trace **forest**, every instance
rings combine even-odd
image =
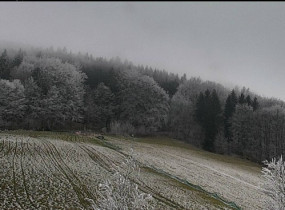
[[[182,76],[146,66],[136,65],[128,61],[123,61],[119,58],[108,59],[101,57],[94,58],[93,55],[69,52],[66,48],[55,50],[51,47],[46,49],[42,48],[30,48],[24,49],[12,48],[0,48],[0,129],[12,130],[16,129],[39,130],[55,130],[59,131],[74,130],[89,130],[106,133],[135,136],[158,135],[165,135],[176,138],[211,152],[223,154],[236,155],[249,160],[260,163],[264,160],[285,154],[285,113],[284,102],[278,99],[262,97],[245,87],[230,89],[218,83],[194,77],[187,79],[186,74]]]

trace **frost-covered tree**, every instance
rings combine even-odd
[[[52,58],[41,58],[36,62],[33,76],[37,84],[41,91],[42,106],[45,113],[43,113],[43,119],[47,122],[51,121],[56,123],[60,122],[64,123],[65,121],[72,122],[77,122],[82,120],[83,108],[83,97],[85,92],[84,89],[83,84],[85,77],[83,73],[73,65],[68,63],[63,63],[60,59]],[[47,114],[51,112],[56,116],[57,121],[55,121],[54,117]]]
[[[32,73],[35,68],[35,63],[36,63],[35,59],[36,59],[35,57],[27,56],[23,58],[20,64],[12,69],[10,74],[13,79],[18,79],[22,81],[23,82],[32,76]],[[17,62],[19,62],[18,60]]]
[[[85,109],[86,107],[85,115],[85,119],[86,123],[91,124],[96,128],[98,129],[107,128],[108,131],[111,121],[114,116],[115,102],[115,97],[110,88],[105,85],[104,83],[100,83],[95,90],[91,90],[87,92],[86,96]]]
[[[285,210],[285,162],[281,156],[278,161],[274,158],[270,161],[264,161],[264,164],[267,166],[262,168],[262,173],[264,180],[264,184],[263,186],[265,190],[263,191],[269,196],[269,200],[265,201],[266,205],[265,208],[271,210]]]
[[[41,125],[40,124],[42,112],[41,103],[41,95],[40,90],[36,83],[32,77],[31,77],[27,79],[26,79],[24,83],[25,90],[24,91],[26,99],[26,109],[25,118],[24,120],[25,124],[24,128],[29,129],[39,129]]]
[[[116,75],[118,93],[117,91],[117,101],[119,105],[117,113],[118,113],[117,119],[130,122],[137,130],[141,134],[157,131],[165,126],[168,114],[169,106],[169,97],[165,92],[153,79],[148,76],[141,75],[138,71],[122,70]]]
[[[186,80],[179,86],[177,91],[173,97],[171,101],[170,115],[169,120],[169,125],[172,132],[175,137],[184,140],[197,146],[201,146],[205,139],[205,132],[202,131],[202,127],[197,122],[195,119],[196,114],[200,115],[203,119],[205,112],[203,104],[204,103],[202,97],[200,93],[204,93],[207,89],[210,90],[216,89],[216,95],[218,96],[220,105],[224,105],[224,101],[228,94],[228,90],[221,85],[216,83],[207,81],[205,82],[198,78],[193,78],[193,77],[188,80]],[[197,112],[197,103],[200,103],[199,108],[200,106],[199,113],[195,113],[195,109]]]
[[[65,125],[71,122],[80,122],[83,118],[83,97],[85,92],[83,84],[86,75],[73,65],[68,63],[63,63],[59,58],[35,57],[31,56],[25,60],[19,67],[16,75],[23,75],[19,77],[22,79],[26,89],[25,92],[29,111],[27,113],[28,118],[37,122],[45,129],[50,129],[57,125]],[[20,72],[24,71],[29,77],[27,78]]]
[[[253,111],[251,107],[246,104],[239,104],[236,106],[236,110],[232,117],[232,120],[230,121],[231,125],[230,132],[231,132],[233,137],[232,138],[233,140],[231,144],[232,146],[232,151],[237,154],[245,156],[245,151],[248,146],[252,141],[251,138],[253,138],[251,126],[253,125]]]
[[[0,80],[0,117],[2,120],[2,125],[0,126],[5,126],[12,127],[12,128],[18,124],[23,120],[25,114],[26,108],[25,102],[24,87],[19,80],[7,81],[9,80]]]
[[[169,116],[169,128],[175,138],[181,139],[186,141],[197,146],[201,146],[201,140],[203,135],[201,131],[200,127],[195,121],[194,114],[195,104],[192,103],[194,102],[187,100],[180,92],[175,94],[171,100]]]
[[[259,109],[254,112],[252,107],[245,104],[239,104],[236,109],[231,122],[232,123],[231,130],[233,134],[233,142],[231,142],[231,146],[233,150],[233,152],[251,160],[259,162],[262,162],[262,160],[267,159],[285,154],[285,145],[284,141],[285,131],[285,109],[280,106],[274,106],[266,108]]]
[[[122,163],[123,171],[117,170],[110,179],[105,180],[104,183],[99,184],[99,198],[95,203],[93,200],[87,199],[90,203],[94,210],[106,209],[119,210],[127,210],[132,209],[137,210],[144,209],[148,210],[150,209],[154,209],[155,205],[154,199],[153,199],[152,195],[143,192],[139,189],[137,184],[132,180],[135,176],[137,179],[140,175],[140,169],[133,156],[130,156]]]
[[[164,70],[153,69],[148,67],[145,68],[140,66],[141,67],[138,67],[139,72],[143,74],[143,75],[147,75],[153,78],[159,85],[159,86],[163,88],[166,92],[171,97],[175,94],[180,83],[182,83],[185,79],[186,81],[186,76],[184,73],[183,77],[179,78],[178,74],[176,74],[170,73]]]

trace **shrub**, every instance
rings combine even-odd
[[[129,135],[134,133],[135,131],[135,129],[133,125],[132,126],[129,122],[125,122],[113,121],[115,122],[111,122],[110,127],[110,132],[111,134],[120,135]]]
[[[278,161],[274,158],[269,162],[264,160],[264,164],[267,166],[262,168],[262,173],[264,180],[265,178],[264,189],[265,193],[269,196],[270,199],[266,201],[266,209],[279,210],[285,210],[285,163],[282,158],[282,155]]]
[[[130,209],[135,210],[146,209],[146,210],[154,208],[154,201],[151,195],[142,192],[138,189],[138,185],[130,180],[131,176],[139,176],[140,172],[139,167],[132,156],[131,154],[122,164],[123,172],[116,171],[111,178],[107,180],[103,183],[99,185],[99,194],[100,200],[99,198],[97,205],[93,200],[87,199],[91,203],[91,207],[96,210],[104,209],[121,210],[126,210]]]

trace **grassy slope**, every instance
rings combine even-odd
[[[123,148],[127,152],[129,147],[132,147],[136,154],[138,154],[138,159],[142,162],[160,169],[182,180],[188,181],[192,184],[201,186],[205,191],[216,193],[227,200],[233,201],[244,209],[263,209],[264,204],[263,201],[268,198],[262,193],[261,184],[262,184],[261,173],[261,166],[246,160],[234,157],[210,153],[196,148],[183,142],[163,137],[149,138],[129,138],[122,141],[119,139],[113,137],[110,138],[110,142]]]
[[[141,178],[134,178],[133,181],[137,182],[142,190],[153,194],[156,199],[160,201],[160,209],[170,208],[181,209],[199,209],[203,208],[216,209],[225,209],[237,206],[227,201],[233,201],[240,206],[246,209],[255,208],[262,208],[262,203],[252,200],[256,197],[251,198],[247,201],[242,201],[243,197],[239,194],[246,194],[241,191],[251,189],[253,185],[259,181],[260,171],[260,166],[237,158],[218,155],[200,150],[182,142],[171,139],[161,137],[151,138],[119,138],[110,136],[106,137],[107,141],[103,141],[92,137],[79,136],[65,133],[40,132],[18,131],[10,132],[10,133],[25,136],[31,136],[35,138],[41,138],[46,137],[54,139],[60,139],[68,141],[91,143],[100,146],[96,148],[101,152],[103,162],[99,163],[108,170],[108,162],[116,163],[116,159],[121,159],[122,154],[127,156],[130,152],[130,147],[133,148],[135,157],[141,164]],[[229,181],[229,186],[241,185],[240,193],[235,193],[228,191],[221,187],[219,180],[210,180],[217,171],[222,173],[217,176],[222,178],[223,186],[228,186],[225,181]],[[206,178],[211,184],[217,181],[217,185],[212,185],[205,181]],[[197,168],[197,163],[202,166]],[[109,151],[113,151],[111,156]],[[251,193],[258,192],[253,190]],[[237,177],[237,180],[231,179]],[[260,193],[256,196],[262,196]],[[228,172],[229,168],[232,171]],[[233,189],[238,191],[238,188]]]

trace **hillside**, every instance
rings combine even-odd
[[[131,181],[137,183],[141,191],[151,194],[155,198],[156,209],[236,209],[240,208],[247,209],[262,209],[264,195],[259,187],[260,180],[260,166],[237,158],[222,156],[202,151],[176,140],[158,137],[152,138],[129,138],[105,136],[105,140],[98,139],[92,134],[86,136],[63,133],[18,131],[0,134],[0,152],[1,156],[0,163],[2,167],[0,172],[1,192],[0,199],[4,201],[0,203],[2,209],[19,208],[23,209],[52,208],[91,208],[90,199],[97,203],[100,194],[99,185],[116,171],[124,172],[126,166],[121,164],[130,153],[138,163],[141,170],[139,176],[131,176]]]
[[[285,3],[251,2],[229,4],[220,2],[96,2],[84,2],[16,3],[0,3],[0,206],[0,210],[44,209],[97,210],[184,210],[246,209],[285,210],[285,75],[283,69],[285,65],[285,31],[284,27],[285,13]]]
[[[218,83],[193,77],[187,79],[186,74],[180,77],[176,74],[162,70],[136,65],[128,61],[121,61],[119,57],[110,59],[99,57],[94,58],[93,55],[69,52],[66,48],[54,50],[53,48],[18,48],[14,46],[10,48],[0,48],[0,129],[7,129],[48,130],[89,130],[119,135],[156,135],[161,132],[170,137],[182,140],[207,151],[223,154],[234,155],[259,163],[281,155],[285,155],[285,144],[283,140],[285,133],[285,110],[283,101],[259,96],[247,88],[236,88],[231,90]]]
[[[229,90],[221,84],[192,77],[188,80],[185,73],[181,78],[175,74],[162,70],[141,66],[137,66],[128,61],[123,62],[118,58],[108,60],[101,57],[94,58],[93,55],[68,52],[66,48],[54,50],[52,47],[47,49],[26,47],[22,49],[16,44],[7,48],[7,44],[1,47],[0,65],[0,129],[64,130],[85,129],[116,134],[156,135],[157,132],[163,132],[169,136],[182,140],[205,150],[217,153],[237,155],[255,162],[260,162],[284,154],[285,144],[281,141],[285,133],[284,124],[285,114],[283,101],[271,98],[264,98],[252,92],[247,88]]]

